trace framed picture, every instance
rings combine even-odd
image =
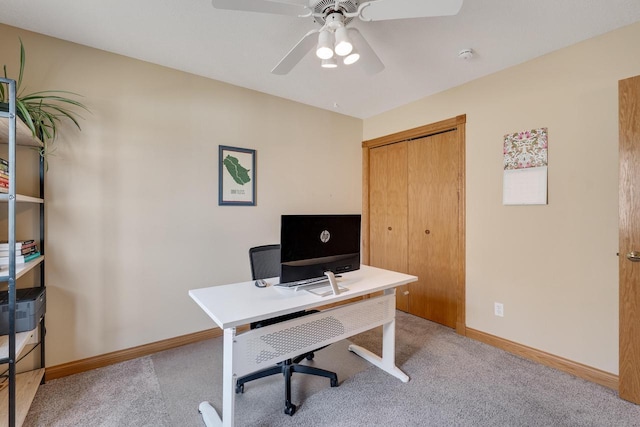
[[[219,205],[246,206],[256,206],[256,150],[225,146],[219,146]]]

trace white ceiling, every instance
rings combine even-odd
[[[322,69],[314,54],[310,53],[286,76],[273,75],[269,72],[287,52],[310,30],[317,27],[311,19],[214,9],[209,0],[0,0],[0,22],[51,36],[218,80],[359,118],[368,117],[640,20],[640,0],[465,0],[459,14],[451,17],[423,18],[370,22],[355,20],[350,24],[358,28],[387,67],[380,73],[369,77],[356,65],[332,70]],[[458,59],[458,51],[471,47],[476,54],[469,60]]]

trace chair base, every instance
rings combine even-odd
[[[301,373],[329,378],[331,387],[337,387],[338,383],[337,374],[333,372],[315,367],[297,364],[304,358],[312,360],[314,356],[312,352],[304,355],[296,357],[295,359],[289,359],[274,366],[244,376],[237,379],[236,386],[236,393],[244,393],[244,383],[257,379],[277,374],[283,374],[285,378],[285,406],[284,413],[291,416],[296,412],[297,407],[291,401],[291,377],[293,373]]]

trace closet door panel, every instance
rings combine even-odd
[[[369,177],[370,265],[400,272],[407,272],[407,142],[402,142],[371,149],[369,161],[370,173]],[[398,287],[397,292],[397,307],[401,310],[408,311],[406,287]]]
[[[456,132],[452,131],[423,138],[410,142],[408,152],[408,263],[409,273],[418,276],[419,280],[409,285],[410,294],[409,312],[450,327],[456,327],[457,287],[457,270],[456,266],[457,254],[459,206],[458,185],[460,168]]]

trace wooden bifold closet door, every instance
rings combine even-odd
[[[458,182],[459,166],[455,130],[411,141],[408,148],[408,273],[418,276],[419,280],[409,285],[409,312],[419,316],[453,328],[456,326],[457,304],[457,269],[458,247],[457,243],[459,206],[458,201]]]
[[[393,144],[386,145],[370,150],[370,168],[372,172],[369,178],[369,184],[370,202],[369,206],[370,230],[369,234],[370,250],[369,255],[370,265],[399,272],[407,273],[407,208],[407,142],[401,142]],[[397,288],[396,293],[397,308],[403,311],[409,311],[407,293],[408,284]]]
[[[363,142],[364,180],[365,192],[363,206],[364,261],[370,265],[411,274],[418,276],[418,281],[397,289],[397,308],[464,332],[464,201],[463,197],[464,167],[464,115],[454,119]]]

